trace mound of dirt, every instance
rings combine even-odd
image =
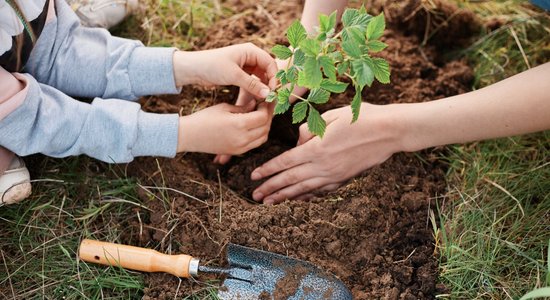
[[[397,154],[380,166],[368,170],[334,192],[320,196],[308,202],[290,200],[275,206],[259,205],[250,200],[251,192],[257,184],[249,180],[250,171],[272,157],[292,147],[296,139],[296,131],[283,116],[274,122],[273,138],[269,143],[241,157],[236,157],[226,166],[213,165],[211,155],[192,154],[180,155],[175,159],[142,158],[129,165],[129,172],[148,185],[166,186],[179,191],[141,191],[145,203],[152,211],[136,208],[139,213],[129,217],[130,229],[123,239],[129,244],[156,247],[163,252],[192,254],[208,265],[224,265],[224,248],[228,242],[283,254],[308,261],[338,276],[352,291],[355,299],[432,299],[436,293],[437,265],[428,213],[434,206],[435,197],[443,193],[445,188],[444,169],[429,150],[421,153],[422,158],[412,154]],[[391,21],[383,39],[390,47],[379,55],[388,60],[392,69],[392,83],[388,85],[376,84],[364,92],[364,100],[379,104],[429,101],[468,91],[473,77],[470,69],[461,61],[443,62],[439,48],[432,45],[420,47],[422,40],[401,30],[402,25]],[[238,14],[219,21],[205,37],[198,48],[221,47],[239,42],[252,41],[267,49],[283,38],[285,28],[300,14],[301,6],[291,1],[273,2],[233,1],[225,2]],[[219,102],[233,102],[238,91],[232,87],[209,90],[186,87],[180,97],[164,99],[153,97],[143,100],[149,111],[190,113],[201,107]],[[145,299],[169,299],[198,292],[208,287],[216,278],[208,275],[200,277],[200,281],[182,280],[163,274],[151,274],[146,277]],[[335,97],[323,110],[350,104],[352,91]],[[461,23],[438,30],[448,38],[462,35],[462,28],[470,25]],[[262,298],[269,299],[272,295],[262,294]]]
[[[384,12],[387,20],[393,28],[397,28],[406,35],[414,35],[418,37],[423,45],[430,45],[435,46],[440,50],[446,50],[468,45],[472,38],[476,36],[482,28],[482,23],[473,12],[465,9],[458,8],[456,4],[442,0],[416,0],[394,1],[374,0],[368,5],[373,11],[380,12]]]

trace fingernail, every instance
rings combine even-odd
[[[257,171],[253,171],[251,175],[251,179],[253,180],[257,180],[261,179],[261,174]]]
[[[265,98],[269,95],[270,91],[269,89],[262,89],[260,92],[260,96],[263,98]]]
[[[265,205],[273,205],[274,203],[274,199],[270,198],[265,199],[263,202]]]
[[[260,192],[256,191],[254,192],[253,193],[253,199],[257,201],[261,201],[259,200],[263,199],[264,195]]]

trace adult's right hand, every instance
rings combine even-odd
[[[397,117],[393,112],[396,106],[388,105],[381,106],[363,103],[358,121],[351,125],[352,114],[349,106],[329,111],[322,115],[327,123],[326,133],[322,139],[311,134],[305,124],[300,127],[300,138],[296,147],[276,157],[254,170],[251,177],[254,181],[274,175],[255,190],[253,194],[253,199],[269,204],[279,203],[287,199],[301,199],[310,197],[313,190],[327,191],[334,190],[350,178],[373,166],[377,165],[385,161],[394,153],[401,149],[398,129],[394,125]]]

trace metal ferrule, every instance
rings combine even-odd
[[[194,258],[193,257],[189,263],[189,274],[193,277],[197,276],[198,275],[199,265],[199,259]]]

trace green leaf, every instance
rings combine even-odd
[[[370,51],[375,53],[384,50],[388,45],[382,42],[377,40],[372,40],[374,41],[368,41],[366,45],[369,50]]]
[[[312,103],[321,104],[327,103],[330,97],[330,92],[321,88],[318,89],[312,89],[309,94],[307,100]]]
[[[343,42],[342,45],[343,50],[350,56],[354,58],[360,58],[362,54],[362,52],[360,48],[358,43],[357,43],[352,40],[348,40]]]
[[[336,69],[334,61],[329,57],[327,56],[321,56],[319,59],[320,66],[321,66],[325,75],[325,76],[334,81],[336,81]]]
[[[319,22],[320,26],[319,28],[321,33],[330,33],[331,30],[335,29],[336,23],[336,11],[335,11],[329,16],[323,14],[319,15]]]
[[[283,88],[278,91],[278,93],[277,97],[278,103],[282,103],[289,102],[289,98],[291,93],[289,89],[287,88]]]
[[[289,83],[290,82],[295,82],[297,75],[297,70],[296,66],[292,65],[286,72],[286,77]]]
[[[321,88],[333,93],[343,93],[346,89],[348,85],[349,84],[337,81],[332,81],[327,79],[323,79],[321,83]]]
[[[357,43],[361,44],[365,44],[366,40],[365,29],[360,27],[355,26],[351,26],[343,29],[342,33],[342,37],[344,41],[347,41],[352,40]]]
[[[346,60],[338,64],[337,68],[338,74],[343,75],[349,71],[349,61]]]
[[[287,32],[287,38],[290,44],[293,48],[297,48],[303,40],[307,38],[307,33],[304,27],[300,22],[301,21],[295,20],[288,29]]]
[[[320,84],[322,80],[322,74],[318,60],[312,57],[306,57],[304,65],[304,70],[298,73],[298,85],[312,89],[320,87]]]
[[[389,65],[387,61],[381,58],[369,58],[365,59],[365,61],[372,70],[374,74],[374,75],[378,81],[384,84],[386,84],[390,83],[390,72]]]
[[[277,102],[277,106],[276,104],[274,111],[274,114],[282,114],[286,112],[290,108],[290,104],[287,100],[287,102]]]
[[[304,101],[301,101],[293,106],[293,119],[292,123],[294,124],[302,122],[305,118],[307,114],[308,108],[309,107],[308,103]]]
[[[358,119],[360,111],[361,104],[362,102],[361,89],[359,86],[355,86],[355,89],[356,93],[354,96],[351,106],[353,116],[351,124],[352,123],[354,123]]]
[[[300,44],[300,48],[305,54],[307,56],[315,57],[320,54],[321,50],[321,46],[319,41],[315,39],[308,38],[303,40]]]
[[[304,52],[300,49],[297,49],[294,53],[293,64],[296,66],[303,66],[305,62],[305,56]]]
[[[282,60],[285,60],[291,57],[293,53],[292,54],[292,50],[285,46],[281,45],[275,45],[271,50],[273,54],[275,54],[276,57]]]
[[[352,25],[353,20],[359,15],[359,11],[356,9],[351,9],[349,8],[345,10],[342,16],[342,23],[344,27],[346,27]]]
[[[368,40],[374,40],[379,39],[382,35],[385,28],[385,20],[384,15],[382,12],[381,14],[371,19],[367,26],[367,36]]]
[[[354,76],[357,83],[360,87],[364,87],[366,85],[371,86],[371,85],[374,80],[375,75],[373,71],[369,65],[368,65],[366,60],[358,59],[357,60],[353,60],[351,63],[353,72],[352,73],[353,77]]]
[[[288,71],[283,70],[279,70],[276,75],[276,78],[280,81],[282,85],[284,85],[288,83],[287,72]]]
[[[311,106],[309,112],[309,114],[307,120],[308,128],[310,132],[321,137],[322,138],[324,134],[326,127],[326,123],[319,113],[315,108]]]
[[[273,91],[271,91],[266,98],[265,101],[270,103],[277,99],[277,93],[276,93]]]

